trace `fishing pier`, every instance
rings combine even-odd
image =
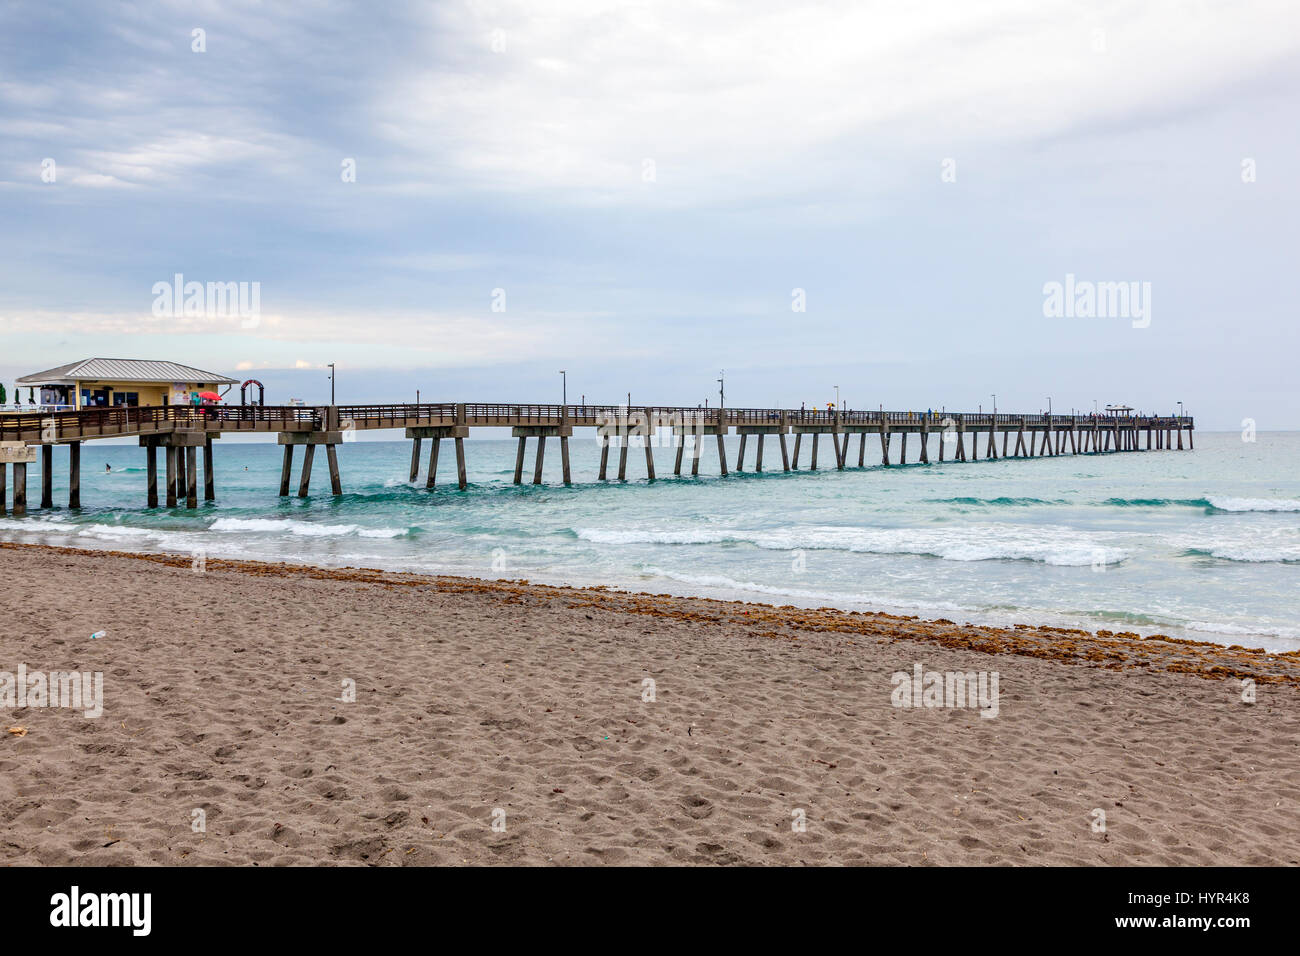
[[[729,475],[725,437],[733,432],[741,439],[732,472],[745,472],[748,444],[754,442],[753,472],[763,473],[766,439],[776,439],[782,472],[799,471],[803,444],[809,444],[808,471],[819,469],[819,447],[830,452],[835,469],[849,468],[852,439],[857,436],[856,468],[867,467],[867,446],[879,447],[880,465],[907,464],[909,438],[913,439],[914,463],[965,462],[992,459],[1183,449],[1193,449],[1193,419],[1189,416],[1067,415],[693,407],[439,403],[335,406],[187,405],[99,408],[63,412],[0,414],[0,513],[28,513],[28,466],[41,461],[40,508],[53,508],[53,448],[60,443],[69,446],[68,508],[80,508],[80,451],[83,442],[114,438],[137,438],[147,457],[146,506],[198,507],[198,455],[202,454],[202,499],[215,501],[214,442],[225,434],[275,433],[284,450],[279,495],[291,494],[295,449],[304,449],[296,494],[308,497],[317,446],[325,446],[332,495],[343,494],[336,446],[361,431],[401,429],[412,444],[409,481],[419,481],[423,441],[430,441],[424,487],[435,489],[442,440],[454,442],[457,488],[467,488],[465,440],[474,428],[509,428],[518,443],[513,482],[523,483],[528,439],[536,442],[532,483],[540,485],[547,439],[558,438],[563,482],[570,485],[569,442],[576,429],[593,429],[601,450],[598,480],[609,480],[611,448],[617,448],[616,480],[628,478],[629,450],[639,445],[644,451],[645,478],[656,480],[655,446],[673,451],[673,474],[680,477],[688,454],[692,478],[698,475],[709,437],[715,438],[718,473]],[[158,452],[165,458],[160,498]],[[12,467],[12,505],[7,498],[8,471]]]

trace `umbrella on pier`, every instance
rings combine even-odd
[[[211,391],[204,391],[199,393],[201,399],[212,401],[221,401],[222,397],[218,393]]]

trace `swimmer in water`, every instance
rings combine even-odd
[[[107,463],[106,464],[105,468],[106,472],[106,473],[111,472],[111,465]]]

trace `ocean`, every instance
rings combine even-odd
[[[1196,433],[1196,450],[836,469],[825,438],[817,472],[809,473],[807,441],[798,473],[783,474],[774,440],[765,448],[765,472],[718,476],[715,440],[706,440],[698,479],[672,477],[673,448],[655,448],[657,481],[646,482],[643,450],[631,449],[627,483],[597,481],[599,451],[590,431],[571,440],[573,486],[561,485],[558,440],[548,442],[543,486],[513,486],[514,440],[467,440],[468,490],[456,490],[453,443],[443,442],[437,491],[407,481],[411,443],[359,441],[338,446],[345,495],[331,497],[323,452],[317,455],[310,498],[297,499],[298,452],[291,498],[279,499],[280,447],[228,439],[215,442],[217,501],[195,509],[145,509],[145,451],[136,446],[83,444],[82,510],[67,510],[67,451],[56,450],[55,510],[39,511],[39,465],[29,467],[29,516],[0,516],[0,539],[56,545],[366,567],[740,599],[769,603],[884,611],[976,623],[1019,623],[1156,633],[1283,651],[1300,649],[1300,433],[1259,433],[1251,443],[1236,433]],[[531,480],[535,442],[529,442],[524,481]],[[867,458],[879,460],[879,442],[868,436]],[[728,438],[729,465],[734,466],[739,439]],[[847,460],[858,461],[856,439]]]

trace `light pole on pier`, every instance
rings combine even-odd
[[[996,393],[992,393],[993,407],[993,414],[996,415]]]
[[[1177,402],[1179,409],[1179,418],[1181,419],[1183,416],[1183,401]]]
[[[1051,396],[1047,396],[1048,406],[1048,414],[1050,418],[1052,411],[1052,400]]]
[[[840,388],[837,384],[834,387],[836,395],[836,410],[838,411],[840,407]]]
[[[335,405],[335,363],[329,363],[327,367],[330,369],[329,377],[331,386],[331,406]]]
[[[720,384],[720,408],[725,408],[725,369],[720,369],[720,378],[716,381]]]
[[[567,374],[566,370],[558,370],[562,377],[562,404],[567,405]]]

